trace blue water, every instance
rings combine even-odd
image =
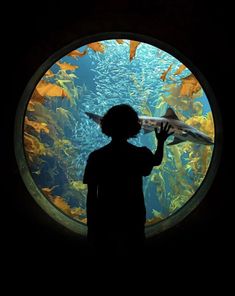
[[[38,171],[38,174],[33,173],[34,180],[40,188],[51,187],[60,184],[53,191],[54,195],[62,196],[71,208],[80,206],[84,208],[86,192],[81,189],[82,195],[76,196],[72,190],[72,182],[82,180],[87,158],[90,152],[108,143],[109,139],[101,133],[99,126],[88,118],[84,112],[91,112],[102,115],[111,107],[117,104],[126,103],[131,105],[140,115],[163,116],[169,106],[165,98],[170,94],[165,87],[174,84],[179,87],[182,79],[192,73],[189,69],[185,69],[180,75],[173,75],[182,63],[169,54],[153,46],[143,43],[137,47],[135,58],[130,63],[129,54],[130,47],[129,40],[125,40],[123,44],[119,44],[114,40],[102,41],[105,48],[104,53],[96,52],[89,48],[87,55],[76,59],[66,56],[59,61],[79,66],[76,70],[61,71],[59,66],[55,64],[50,68],[55,75],[49,78],[43,77],[45,81],[58,85],[62,82],[65,88],[72,94],[74,102],[59,98],[48,98],[44,105],[64,133],[57,132],[58,139],[66,139],[71,142],[70,149],[65,145],[64,149],[68,149],[69,153],[65,154],[59,150],[53,148],[55,140],[51,140],[49,135],[42,132],[37,136],[39,140],[47,145],[53,156],[41,156],[42,163],[37,162],[30,165],[31,172]],[[169,146],[165,148],[165,161],[160,168],[156,168],[149,177],[144,178],[144,189],[147,212],[147,218],[151,220],[156,212],[160,213],[161,217],[165,218],[174,212],[171,202],[178,202],[179,196],[177,185],[182,192],[185,199],[178,203],[182,206],[192,195],[203,179],[202,174],[198,174],[195,169],[189,172],[182,169],[178,174],[182,180],[182,184],[178,184],[179,180],[172,178],[178,169],[173,153],[180,153],[180,160],[182,168],[194,160],[189,158],[189,152],[184,149],[181,143],[175,150]],[[200,114],[195,113],[194,107],[183,110],[180,102],[173,106],[176,112],[187,118],[194,116],[206,116],[211,110],[206,94],[202,91],[200,95],[192,101],[192,97],[187,99],[191,107],[197,102],[202,103],[202,109]],[[146,146],[154,152],[156,148],[156,141],[153,133],[145,135],[141,132],[136,138],[129,141],[138,146]],[[55,117],[58,108],[62,108],[68,111],[70,117]],[[166,76],[166,80],[162,82],[161,74],[168,69],[171,64],[172,68]],[[37,120],[33,112],[27,111],[28,119]],[[191,149],[197,149],[196,144],[192,144]],[[87,46],[84,46],[78,50],[82,52]],[[204,148],[200,148],[199,153],[203,154]],[[46,116],[44,122],[48,122]],[[172,141],[172,137],[167,140]],[[195,158],[199,156],[195,153]]]

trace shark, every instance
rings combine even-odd
[[[166,145],[175,145],[183,142],[188,141],[199,144],[208,145],[212,145],[214,144],[212,139],[204,133],[194,127],[187,124],[179,119],[174,111],[170,106],[166,111],[166,112],[163,116],[159,117],[139,116],[139,120],[141,124],[141,127],[146,135],[148,133],[160,128],[161,124],[165,124],[168,123],[171,127],[169,133],[173,132],[174,136],[173,141]],[[88,112],[85,112],[86,115],[95,122],[100,125],[101,123],[102,116]]]

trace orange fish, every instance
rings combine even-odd
[[[76,59],[78,57],[82,57],[87,54],[87,49],[86,49],[82,52],[81,52],[78,50],[74,50],[67,54],[67,56],[69,56]]]
[[[124,40],[122,39],[116,39],[116,42],[119,44],[123,44],[124,42]]]
[[[192,98],[194,94],[201,90],[201,86],[196,78],[193,74],[190,74],[190,75],[186,77],[181,79],[182,81],[180,92],[180,97],[190,97]]]
[[[132,40],[130,40],[130,60],[131,62],[133,58],[135,58],[137,48],[141,42]]]
[[[178,75],[182,73],[186,68],[186,66],[182,64],[181,64],[174,74],[174,75]]]
[[[96,52],[99,52],[104,53],[105,48],[103,44],[100,42],[94,42],[86,45],[88,46],[88,47],[92,49]]]
[[[41,80],[36,87],[36,90],[39,95],[44,98],[46,96],[50,96],[54,97],[58,96],[63,97],[67,97],[68,99],[68,95],[63,88],[55,84],[50,83],[43,80]]]
[[[166,80],[166,76],[171,69],[172,68],[172,64],[171,64],[166,71],[163,72],[160,78],[161,79],[164,81]]]
[[[72,71],[76,69],[77,67],[78,69],[78,66],[69,64],[70,63],[64,63],[66,62],[62,63],[58,62],[56,63],[61,69],[62,70],[67,71],[68,70]]]

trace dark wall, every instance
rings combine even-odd
[[[86,246],[74,234],[60,226],[44,213],[29,195],[20,177],[14,156],[13,147],[13,131],[16,108],[22,93],[28,81],[40,65],[57,50],[76,39],[92,34],[107,31],[126,31],[149,35],[170,44],[191,60],[204,75],[210,84],[215,94],[222,114],[225,139],[221,164],[215,180],[205,199],[196,210],[177,226],[161,234],[149,244],[149,254],[165,256],[185,256],[194,257],[211,256],[211,252],[215,251],[223,258],[231,246],[230,242],[231,234],[231,201],[233,186],[230,180],[232,168],[232,155],[226,142],[226,134],[231,132],[229,120],[232,116],[233,86],[230,82],[229,72],[233,62],[231,42],[231,19],[229,14],[230,8],[225,5],[211,5],[198,1],[181,0],[177,1],[155,1],[153,5],[145,1],[140,2],[120,0],[116,3],[108,1],[100,1],[96,3],[70,3],[64,7],[64,3],[59,2],[55,5],[44,4],[21,7],[22,12],[14,17],[14,27],[7,32],[8,40],[5,47],[10,64],[10,84],[9,88],[10,96],[4,99],[5,108],[3,114],[6,118],[3,125],[5,156],[3,161],[6,165],[3,188],[9,203],[7,206],[9,210],[4,213],[11,218],[5,218],[7,240],[9,247],[16,256],[33,252],[41,252],[48,255],[52,252],[68,251],[79,256],[86,253]],[[12,18],[6,24],[7,28]]]

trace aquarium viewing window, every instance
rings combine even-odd
[[[184,57],[169,46],[157,40],[145,36],[123,33],[108,33],[93,36],[76,41],[53,55],[39,68],[26,87],[19,105],[16,117],[15,136],[15,151],[21,175],[31,195],[46,212],[58,222],[82,236],[87,234],[86,201],[87,187],[82,181],[87,158],[90,152],[108,143],[109,139],[101,133],[100,127],[86,115],[86,111],[102,116],[110,107],[122,103],[127,103],[137,111],[139,116],[145,118],[150,117],[154,119],[164,116],[168,110],[173,111],[179,123],[177,134],[168,138],[165,148],[165,155],[161,165],[153,169],[151,175],[144,178],[143,186],[147,213],[146,236],[150,237],[176,224],[189,214],[200,202],[206,194],[213,180],[219,161],[221,132],[218,112],[213,94],[201,73]],[[129,141],[138,146],[146,146],[154,151],[157,144],[154,132],[145,133],[144,126],[138,137]],[[145,119],[144,124],[149,124]]]

